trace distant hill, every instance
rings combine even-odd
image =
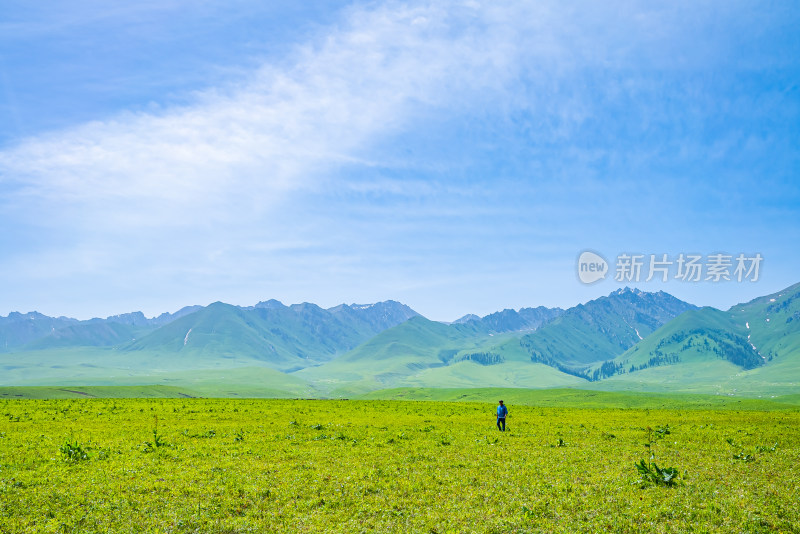
[[[285,306],[274,299],[247,308],[215,303],[207,307],[189,305],[174,313],[166,313],[148,319],[140,311],[84,321],[63,317],[54,318],[35,312],[24,314],[13,312],[7,317],[0,317],[0,352],[18,352],[87,347],[112,347],[124,351],[158,352],[161,356],[198,354],[223,357],[232,355],[250,357],[274,364],[280,368],[296,368],[319,362],[352,348],[381,331],[418,314],[406,305],[393,301],[370,304],[341,305],[327,310],[307,303]]]
[[[750,302],[733,306],[729,311],[731,318],[737,325],[745,327],[749,341],[768,361],[790,359],[800,359],[800,284],[796,284],[779,292],[755,299]]]
[[[685,384],[694,383],[700,375],[707,384],[709,371],[716,368],[717,384],[726,384],[729,389],[772,389],[777,392],[783,390],[784,384],[800,383],[800,283],[775,293],[733,306],[727,312],[711,308],[704,308],[687,312],[668,323],[606,365],[606,370],[616,375],[616,380],[662,380],[666,373],[672,376],[682,377]],[[720,374],[720,362],[734,364],[733,373]]]
[[[749,336],[745,324],[737,324],[730,313],[707,307],[701,309],[688,311],[660,328],[616,359],[621,366],[622,370],[630,373],[650,367],[673,364],[721,359],[726,360],[744,369],[752,369],[764,364],[766,360],[749,341]]]
[[[481,319],[478,315],[472,314],[467,314],[452,322],[452,324],[461,324],[476,320],[480,320]]]
[[[148,320],[148,324],[155,326],[162,326],[186,315],[193,313],[202,309],[202,306],[196,305],[184,307],[174,313],[163,313],[157,317]],[[112,317],[108,317],[109,321],[113,319]]]
[[[343,304],[326,310],[341,321],[355,325],[359,331],[373,335],[400,324],[414,317],[420,316],[419,314],[406,305],[391,300],[370,304],[353,304],[349,305]]]
[[[682,301],[662,291],[655,293],[643,292],[637,289],[623,288],[612,293],[607,297],[602,297],[569,309],[561,315],[536,331],[521,338],[520,344],[528,353],[532,361],[553,365],[565,369],[581,369],[596,362],[613,359],[637,343],[658,328],[688,310],[695,309],[693,305]]]
[[[564,310],[557,308],[548,308],[540,306],[536,308],[523,308],[518,311],[508,309],[485,316],[479,320],[482,326],[490,332],[497,333],[532,331],[549,322],[563,314]]]
[[[383,387],[422,383],[434,386],[443,382],[461,384],[473,381],[479,384],[496,379],[491,375],[508,374],[508,369],[496,366],[506,363],[506,352],[502,349],[491,350],[504,340],[513,339],[534,328],[537,323],[559,314],[562,310],[532,309],[528,312],[507,310],[481,318],[450,324],[435,322],[419,316],[384,331],[353,350],[319,367],[310,367],[295,373],[321,389],[331,391],[361,392]],[[574,377],[563,377],[561,371],[537,369],[552,377],[559,386],[576,383]],[[535,366],[528,365],[529,370],[515,366],[515,373],[530,378]],[[509,362],[521,360],[515,353],[508,358]],[[522,360],[529,365],[526,355]],[[512,328],[525,328],[521,332]]]
[[[295,370],[327,361],[367,340],[387,328],[418,314],[405,305],[392,301],[368,305],[341,305],[326,311],[315,304],[305,303],[286,306],[275,300],[248,308],[242,308],[218,302],[174,321],[125,346],[121,350],[131,352],[139,351],[154,352],[177,358],[186,358],[198,354],[222,357],[245,356],[280,370]]]
[[[355,363],[366,365],[382,362],[379,367],[383,369],[396,364],[402,359],[401,364],[407,366],[410,362],[417,366],[443,365],[456,354],[452,347],[460,347],[471,339],[484,337],[485,331],[477,322],[454,325],[448,325],[417,316],[390,329],[383,331],[355,349],[337,359],[337,364],[348,364]]]
[[[151,331],[152,327],[148,325],[138,326],[130,324],[98,320],[82,323],[72,324],[55,329],[45,335],[26,344],[24,348],[28,350],[35,350],[72,347],[101,347],[118,345],[122,343],[126,343],[142,333]]]
[[[693,306],[663,292],[651,293],[627,288],[570,309],[524,308],[519,311],[505,310],[479,318],[474,317],[448,325],[418,317],[381,333],[362,345],[323,366],[299,371],[298,375],[322,387],[326,384],[340,388],[349,383],[361,384],[362,389],[408,385],[466,384],[473,380],[476,386],[499,382],[497,377],[504,376],[505,385],[543,384],[539,377],[546,375],[549,383],[560,385],[576,384],[594,378],[590,368],[594,363],[613,359],[660,326]],[[517,375],[526,379],[518,381]]]
[[[341,305],[326,309],[310,303],[286,305],[274,299],[243,307],[221,303],[183,308],[177,312],[147,319],[140,311],[85,322],[63,317],[53,318],[34,312],[0,317],[0,386],[176,386],[228,394],[295,396],[352,396],[390,387],[502,387],[525,388],[575,387],[614,391],[620,390],[785,396],[800,394],[800,283],[724,311],[696,307],[665,293],[626,288],[566,310],[535,307],[501,311],[481,317],[470,314],[450,324],[430,321],[400,302]]]
[[[474,314],[467,314],[449,324],[455,324],[478,323],[489,332],[495,333],[532,331],[559,316],[565,311],[560,308],[547,308],[543,306],[533,308],[522,308],[518,311],[511,309],[506,309],[481,317]]]
[[[114,346],[129,342],[134,338],[202,308],[201,306],[187,306],[173,314],[165,313],[157,317],[148,319],[139,311],[111,316],[104,319],[96,318],[84,321],[65,317],[52,318],[34,311],[24,314],[12,312],[6,317],[0,316],[0,353],[55,348],[78,347],[103,347]]]
[[[63,317],[56,318],[48,317],[35,311],[27,313],[12,312],[6,317],[0,316],[0,352],[12,352],[20,349],[26,345],[51,333],[55,330],[80,323],[77,320]]]

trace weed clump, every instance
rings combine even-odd
[[[170,445],[158,431],[158,418],[157,414],[154,418],[154,427],[152,431],[153,439],[152,441],[145,441],[144,444],[143,452],[153,452],[162,447],[166,447],[170,446]]]
[[[60,448],[60,452],[64,461],[71,462],[77,462],[89,460],[88,450],[78,443],[78,441],[70,442],[68,439]]]
[[[658,440],[671,433],[668,425],[661,427],[657,427],[654,431],[651,427],[647,427],[648,439],[644,446],[650,453],[649,460],[641,459],[635,466],[641,478],[640,480],[644,486],[651,485],[662,486],[672,486],[677,484],[678,474],[678,470],[673,467],[660,468],[656,463],[653,446]]]

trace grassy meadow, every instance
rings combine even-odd
[[[410,532],[800,532],[800,491],[796,483],[800,458],[800,412],[776,404],[748,405],[746,410],[729,405],[712,410],[675,406],[671,409],[542,407],[511,404],[507,433],[496,431],[492,403],[366,400],[88,399],[0,400],[0,533],[79,533]],[[678,475],[667,484],[635,468],[642,459],[645,467]]]

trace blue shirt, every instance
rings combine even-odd
[[[508,411],[505,405],[498,405],[497,410],[497,417],[500,418],[505,418],[508,412]]]

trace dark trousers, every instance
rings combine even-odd
[[[500,431],[505,431],[505,417],[498,417],[497,420],[497,426]]]

